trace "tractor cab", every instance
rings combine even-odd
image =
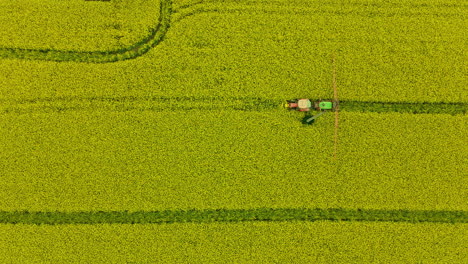
[[[313,116],[308,113],[304,116],[303,123],[306,124],[311,124],[315,122],[316,118],[327,112],[332,111],[338,111],[338,101],[332,100],[324,100],[312,101],[309,99],[294,99],[292,100],[288,100],[286,106],[290,110],[294,110],[303,112],[309,112],[312,110],[320,111]]]

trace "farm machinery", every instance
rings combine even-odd
[[[307,113],[303,121],[304,124],[310,124],[314,123],[317,118],[323,114],[330,111],[338,111],[338,100],[321,100],[314,101],[310,99],[306,99],[302,98],[304,99],[299,99],[287,100],[287,104],[285,106],[290,110],[294,110],[302,112],[309,112],[313,110],[319,111],[319,113],[313,116]]]

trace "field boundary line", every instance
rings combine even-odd
[[[170,22],[172,13],[172,0],[160,0],[160,12],[157,25],[153,28],[150,29],[150,34],[131,46],[117,50],[109,51],[94,51],[90,52],[57,50],[51,49],[34,49],[12,48],[0,48],[0,59],[14,59],[37,60],[63,62],[67,62],[71,61],[75,62],[96,63],[107,63],[132,59],[140,56],[146,53],[152,48],[161,42],[164,38],[170,26]]]
[[[194,209],[186,210],[140,211],[113,211],[47,212],[12,211],[0,211],[0,224],[50,225],[79,224],[147,224],[180,223],[185,223],[189,222],[196,223],[232,222],[250,222],[261,221],[265,222],[282,221],[307,221],[311,222],[318,221],[383,222],[431,223],[468,223],[468,211],[392,210],[364,209],[343,209],[339,208],[325,209],[287,208],[278,209],[268,208],[259,208],[255,209],[216,209],[198,210]]]

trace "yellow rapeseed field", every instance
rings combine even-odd
[[[466,137],[468,100],[466,72],[466,4],[456,0],[176,0],[94,0],[0,1],[0,262],[9,263],[462,263],[466,256],[468,178]],[[337,127],[333,113],[324,114],[312,126],[300,123],[305,114],[285,109],[286,100],[296,98],[331,99],[334,68],[340,103]],[[266,214],[247,211],[260,208],[276,210]]]

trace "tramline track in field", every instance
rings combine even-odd
[[[285,100],[279,99],[272,99],[256,97],[220,97],[198,96],[200,97],[188,96],[173,97],[165,96],[135,96],[103,97],[70,97],[42,98],[18,100],[0,100],[0,114],[15,113],[45,112],[80,111],[127,111],[131,110],[152,111],[160,112],[164,111],[211,110],[220,110],[224,109],[228,110],[249,111],[276,110],[281,110]],[[420,114],[449,114],[453,115],[462,114],[466,114],[468,108],[468,104],[459,102],[448,103],[442,102],[384,102],[354,101],[340,100],[340,111],[349,112],[369,112],[386,113],[390,112]]]
[[[390,210],[368,209],[336,209],[332,208],[326,209],[284,208],[260,208],[256,209],[232,209],[180,210],[148,211],[103,211],[95,212],[91,211],[71,212],[34,212],[20,211],[12,212],[0,211],[0,223],[7,224],[52,225],[75,224],[100,224],[104,223],[115,224],[152,224],[175,223],[185,223],[189,222],[200,223],[225,222],[280,221],[337,221],[382,222],[398,222],[421,223],[427,222],[438,223],[468,223],[468,212],[464,211],[411,210]]]

